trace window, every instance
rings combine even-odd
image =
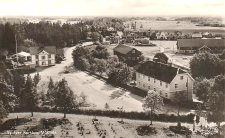
[[[154,79],[154,83],[156,83],[156,79]]]
[[[148,86],[148,89],[150,89],[150,86]]]
[[[45,59],[45,56],[42,56],[42,59]]]
[[[175,84],[175,88],[178,88],[178,84]]]
[[[49,59],[48,64],[51,64],[51,60],[50,61]]]
[[[165,93],[165,97],[168,97],[168,95],[169,94]]]
[[[135,50],[132,50],[132,53],[135,53]]]
[[[45,62],[42,62],[42,65],[45,65]]]
[[[150,81],[150,77],[148,77],[148,81]]]
[[[142,85],[140,83],[139,81],[139,85]]]
[[[140,79],[140,74],[138,74],[138,75]]]
[[[37,66],[38,65],[38,61],[36,61]]]
[[[132,60],[135,60],[135,57],[132,57]]]
[[[51,58],[51,55],[48,55],[48,58]]]
[[[162,91],[160,89],[160,95],[162,95]]]
[[[168,88],[168,84],[166,84],[165,87]]]
[[[183,76],[180,76],[180,80],[183,80]]]
[[[145,84],[143,84],[144,89],[145,88]]]
[[[160,86],[162,86],[162,81],[160,81]]]
[[[154,91],[156,91],[156,88],[154,88]]]
[[[38,55],[34,56],[37,58],[35,59],[38,59]]]

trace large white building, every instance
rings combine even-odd
[[[193,90],[193,83],[194,79],[190,76],[190,74],[178,68],[173,67],[162,63],[158,63],[153,61],[148,61],[142,64],[141,64],[136,73],[136,87],[147,91],[152,90],[156,91],[163,97],[169,99],[173,99],[175,92],[177,92],[182,91],[187,92],[188,98],[190,100],[192,100]]]
[[[46,46],[42,47],[30,47],[31,60],[32,64],[35,64],[37,66],[46,66],[55,65],[56,48],[55,46],[54,46]]]

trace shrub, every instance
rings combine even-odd
[[[176,126],[170,126],[169,129],[173,132],[177,134],[184,134],[189,135],[193,132],[187,128],[183,126],[180,127]]]
[[[142,136],[155,134],[157,133],[156,128],[145,125],[146,126],[138,126],[136,130],[139,136],[140,135]]]

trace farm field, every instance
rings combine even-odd
[[[174,33],[174,31],[182,31],[184,33],[192,33],[197,31],[202,32],[211,32],[213,34],[223,34],[225,37],[225,28],[223,27],[219,27],[201,26],[195,26],[198,25],[190,22],[184,21],[180,21],[179,23],[176,21],[160,21],[142,20],[135,20],[133,21],[128,21],[124,23],[127,24],[131,24],[131,22],[136,22],[137,28],[137,29],[146,30],[157,30],[166,31],[172,33]],[[142,23],[143,28],[140,28],[140,27]]]
[[[171,134],[170,138],[185,138],[185,135],[176,135],[171,131],[169,130],[169,126],[176,125],[176,123],[158,122],[154,121],[152,127],[155,127],[157,133],[146,136],[142,136],[138,134],[136,130],[138,126],[149,125],[150,121],[135,120],[123,119],[124,123],[120,123],[121,119],[119,118],[100,117],[98,116],[95,118],[98,120],[93,123],[94,116],[67,114],[67,119],[66,123],[56,125],[48,132],[52,132],[55,138],[63,137],[66,138],[98,138],[104,136],[101,134],[100,136],[100,130],[105,133],[105,138],[164,138],[168,137],[167,135]],[[30,127],[39,125],[39,129],[38,132],[40,132],[42,127],[40,125],[40,120],[44,118],[47,119],[62,119],[63,114],[57,113],[34,113],[34,117],[30,117],[30,113],[10,113],[7,119],[24,118],[28,118],[32,120],[28,122],[15,127],[15,132],[21,132]],[[36,133],[32,135],[27,135],[27,138],[42,138],[43,134]],[[9,136],[6,131],[1,133],[0,134],[0,138],[8,138]],[[21,138],[26,135],[19,134],[11,135],[11,138]],[[192,130],[193,124],[182,123],[182,125]],[[203,138],[203,137],[192,132],[192,137],[197,138]],[[81,125],[84,130],[83,136],[79,129]],[[199,126],[195,127],[198,128]],[[97,130],[96,128],[97,125]]]
[[[160,48],[161,46],[164,50],[164,54],[165,53],[171,57],[172,58],[173,58],[175,63],[178,64],[182,65],[186,67],[190,67],[189,66],[190,59],[194,56],[193,55],[189,55],[175,54],[177,50],[177,44],[176,46],[177,41],[149,41],[152,43],[157,45],[152,47],[136,46],[132,46],[131,44],[127,44],[132,47],[133,47],[142,52],[144,56],[149,58],[152,59],[156,53],[160,52]],[[111,53],[109,54],[113,54],[113,48],[117,47],[114,45],[110,45],[112,46],[108,46],[108,51]]]

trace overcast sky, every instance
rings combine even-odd
[[[51,15],[58,16],[94,16],[120,16],[127,15],[131,16],[142,15],[146,16],[148,15],[152,16],[157,15],[203,15],[222,16],[225,12],[225,0],[0,0],[0,16],[11,15],[48,16],[53,16]]]

